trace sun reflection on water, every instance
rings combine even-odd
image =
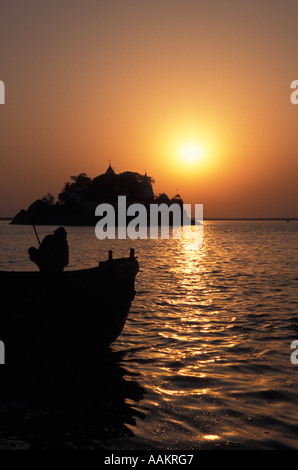
[[[223,293],[210,272],[218,273],[218,266],[214,266],[212,256],[209,263],[207,258],[210,254],[206,246],[200,246],[195,238],[188,234],[172,244],[173,250],[171,254],[175,261],[169,264],[169,275],[175,285],[175,292],[180,292],[177,296],[170,292],[163,291],[165,298],[161,307],[160,316],[165,320],[162,328],[158,330],[157,335],[166,342],[160,344],[156,353],[164,361],[156,371],[157,381],[152,381],[151,386],[155,393],[175,399],[185,396],[199,397],[216,394],[217,387],[214,372],[217,363],[222,362],[222,354],[230,355],[230,351],[237,344],[237,340],[232,332],[235,316],[221,309],[218,300]],[[205,439],[212,440],[220,437],[213,435],[206,435]],[[191,231],[194,232],[194,227],[190,227]]]
[[[213,441],[221,438],[219,437],[221,436],[215,435],[205,435],[204,434],[203,439]]]

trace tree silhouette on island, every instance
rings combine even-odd
[[[27,210],[22,209],[12,220],[10,224],[29,225],[78,225],[80,226],[95,225],[99,218],[95,216],[95,210],[98,205],[104,203],[109,203],[117,210],[118,196],[126,196],[127,204],[141,203],[146,207],[153,203],[170,205],[174,203],[179,204],[182,209],[183,201],[178,193],[171,199],[164,193],[155,195],[153,189],[154,179],[147,175],[146,170],[144,175],[134,172],[127,171],[117,174],[109,163],[109,166],[105,173],[98,176],[92,179],[85,173],[70,177],[70,181],[66,182],[62,190],[58,195],[58,199],[55,203],[55,197],[50,193],[32,203]]]

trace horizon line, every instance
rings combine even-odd
[[[273,220],[285,221],[289,220],[290,221],[298,221],[298,217],[205,217],[207,218],[203,218],[203,221],[254,221],[275,221]],[[0,220],[13,220],[14,218],[15,217],[5,216],[0,216]],[[25,225],[29,225],[31,224],[27,224]]]

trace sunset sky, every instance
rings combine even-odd
[[[35,0],[2,0],[0,4],[0,78],[5,84],[5,104],[0,106],[0,136],[1,156],[0,189],[0,216],[12,216],[49,191],[56,197],[69,177],[84,172],[93,178],[105,171],[110,159],[116,172],[134,171],[144,174],[145,170],[155,179],[154,191],[174,196],[178,191],[186,203],[204,203],[204,217],[298,217],[298,105],[291,104],[291,81],[298,79],[298,2],[293,0],[53,0],[46,2]]]

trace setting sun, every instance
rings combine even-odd
[[[166,169],[167,176],[176,179],[178,178],[181,186],[188,187],[190,179],[193,180],[198,174],[202,175],[211,170],[214,165],[214,158],[218,156],[218,142],[222,142],[221,135],[212,129],[197,133],[193,131],[194,125],[190,124],[188,132],[183,129],[179,130],[178,126],[170,131],[165,133],[161,141],[160,159],[157,164],[160,166],[162,161]],[[214,140],[217,144],[215,147]],[[216,134],[216,140],[214,137]]]
[[[198,147],[198,146],[194,144],[190,144],[190,145],[183,146],[181,150],[181,154],[184,161],[190,163],[195,163],[201,158],[202,154],[202,149]]]

